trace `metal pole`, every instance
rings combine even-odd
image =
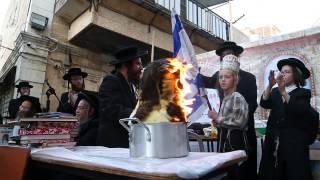
[[[233,32],[232,27],[233,29],[232,25],[233,19],[232,9],[232,5],[231,0],[228,1],[229,5],[229,17],[230,15],[229,24],[230,22],[229,36],[230,39],[228,40],[232,41],[233,39],[232,30]]]
[[[151,36],[152,40],[151,45],[152,45],[151,50],[151,62],[155,61],[154,60],[154,43],[155,35],[155,31],[153,28],[151,32],[152,32],[152,36],[151,34],[152,38]]]

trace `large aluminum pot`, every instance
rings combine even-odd
[[[188,150],[188,140],[186,123],[182,122],[178,122],[174,123],[170,122],[152,123],[148,124],[142,122],[135,118],[127,118],[123,119],[118,120],[122,126],[126,128],[129,133],[129,137],[130,157],[141,157],[164,158],[171,158],[187,156],[189,151]]]

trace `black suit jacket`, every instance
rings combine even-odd
[[[9,103],[8,111],[9,111],[10,118],[16,118],[17,114],[19,110],[19,108],[22,102],[21,98],[20,97],[16,99],[11,99]],[[40,99],[32,96],[29,96],[33,99],[32,100],[35,104],[33,105],[35,109],[36,114],[37,113],[42,112],[41,107],[39,100]]]
[[[269,100],[265,100],[261,97],[260,103],[261,107],[267,109],[271,109],[271,111],[268,120],[267,127],[267,131],[270,135],[275,136],[273,135],[278,135],[278,129],[291,128],[297,128],[303,130],[306,128],[305,124],[303,120],[305,115],[310,107],[310,102],[311,94],[310,90],[302,88],[298,88],[289,93],[290,97],[289,103],[283,103],[281,95],[277,87],[272,90]]]
[[[60,112],[67,113],[75,115],[76,113],[77,106],[79,102],[79,100],[78,98],[75,102],[75,105],[73,106],[69,103],[68,102],[68,98],[69,98],[68,96],[69,92],[66,92],[62,93],[59,105],[57,109],[57,112]],[[93,93],[97,93],[92,91],[83,90],[82,92],[87,93],[85,92]]]
[[[80,129],[79,134],[77,141],[77,146],[95,146],[96,144],[97,135],[98,129],[99,119],[96,117],[92,118],[94,119],[90,119],[86,122],[80,125]]]
[[[304,119],[304,117],[310,107],[310,99],[311,95],[310,90],[302,88],[297,88],[289,93],[290,97],[289,103],[283,102],[282,97],[278,89],[279,88],[274,88],[271,93],[269,99],[264,101],[261,96],[260,104],[262,108],[271,109],[267,124],[267,129],[263,149],[259,172],[259,179],[277,179],[274,177],[286,177],[289,179],[311,179],[311,172],[309,158],[308,132],[307,131],[308,124]],[[279,148],[277,152],[278,156],[278,161],[274,158],[274,152],[276,149],[276,138],[279,137]],[[274,167],[276,160],[278,163],[277,170]]]
[[[63,93],[62,93],[60,101],[62,102],[60,103],[59,104],[59,105],[57,109],[57,112],[60,112],[67,113],[75,115],[76,107],[78,106],[74,105],[76,106],[72,106],[69,102],[68,104],[68,96],[69,92],[65,92]]]
[[[129,117],[131,113],[135,107],[137,102],[135,94],[122,74],[118,72],[114,73],[105,77],[100,87],[99,94],[99,104],[100,108],[99,112],[100,118],[98,136],[96,144],[109,147],[122,147],[126,148],[129,147],[128,137],[128,133],[126,129],[119,124],[119,119]]]

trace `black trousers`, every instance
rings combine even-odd
[[[247,179],[252,180],[256,180],[257,178],[257,161],[256,163],[257,158],[256,153],[257,153],[256,148],[256,138],[255,133],[253,134],[250,132],[246,131],[244,134],[242,130],[232,130],[229,135],[228,133],[228,129],[224,128],[219,128],[219,138],[218,142],[219,146],[219,152],[228,152],[236,150],[245,150],[247,154],[248,158],[245,162],[244,162],[237,168],[231,169],[233,170],[228,171],[228,175],[225,179],[230,179],[245,180]]]

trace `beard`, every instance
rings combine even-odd
[[[132,84],[138,85],[140,81],[140,79],[141,71],[139,70],[134,70],[131,68],[129,68],[128,71],[128,78],[129,82],[134,83]]]
[[[78,85],[75,85],[71,83],[71,89],[78,92],[84,90],[84,84],[80,85],[82,86]]]

